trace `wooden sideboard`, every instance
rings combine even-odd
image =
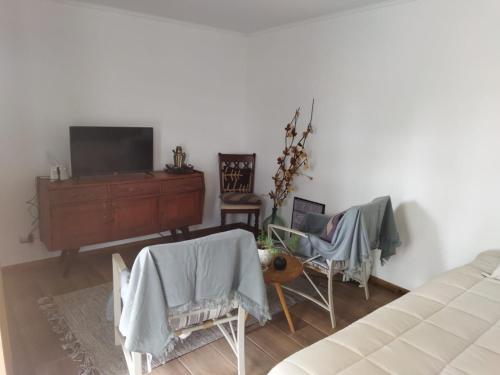
[[[52,182],[45,178],[37,177],[37,189],[39,208],[39,218],[40,238],[49,251],[62,251],[61,259],[65,262],[65,274],[69,271],[70,264],[80,247],[90,245],[163,232],[169,230],[174,237],[179,228],[185,236],[189,235],[189,225],[202,224],[205,185],[203,173],[196,171],[191,174],[181,175],[173,175],[162,172],[155,172],[151,175],[124,175],[88,178],[56,182]]]

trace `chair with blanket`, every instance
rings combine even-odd
[[[332,217],[319,214],[306,214],[303,225],[300,230],[296,230],[272,224],[268,225],[268,236],[277,239],[288,252],[300,258],[304,266],[304,276],[312,286],[315,292],[315,297],[286,285],[282,287],[315,303],[330,313],[332,328],[336,326],[333,299],[333,276],[341,272],[344,276],[344,280],[356,280],[365,290],[365,299],[369,299],[368,281],[373,260],[372,250],[380,249],[382,264],[395,254],[395,249],[400,245],[400,241],[394,218],[390,197],[380,197],[367,204],[353,207]],[[308,274],[307,270],[315,271],[326,276],[328,285],[327,297],[323,294]]]
[[[266,292],[254,237],[250,232],[238,229],[192,240],[169,244],[152,246],[141,250],[129,272],[119,253],[113,255],[113,295],[115,344],[122,346],[130,375],[143,375],[142,356],[147,354],[147,372],[151,371],[151,357],[160,358],[173,349],[176,342],[188,336],[192,332],[216,326],[220,329],[237,359],[238,375],[245,375],[245,322],[247,313],[253,315],[261,324],[270,318]]]

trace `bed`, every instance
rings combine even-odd
[[[271,370],[270,375],[341,374],[345,375],[430,374],[460,375],[500,374],[500,281],[485,277],[484,273],[489,274],[500,264],[500,251],[488,251],[480,254],[472,263],[452,270],[441,275],[414,291],[377,310],[342,330],[288,357]]]

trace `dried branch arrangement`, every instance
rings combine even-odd
[[[313,99],[311,110],[310,119],[306,129],[301,133],[300,138],[297,129],[297,125],[300,115],[300,108],[296,110],[292,120],[285,126],[285,147],[280,155],[277,159],[278,168],[275,174],[272,178],[274,182],[275,188],[268,194],[274,203],[273,208],[281,207],[288,194],[293,191],[293,180],[296,175],[302,175],[301,169],[307,170],[309,167],[308,155],[305,149],[306,142],[309,136],[313,132],[312,123],[314,107],[314,101]],[[306,176],[310,179],[313,177]]]

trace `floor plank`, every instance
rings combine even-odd
[[[24,344],[18,325],[13,323],[13,320],[10,320],[9,323],[11,344],[12,350],[12,361],[14,374],[18,375],[31,374],[35,374],[35,367],[31,360],[28,356],[29,356],[29,352],[27,348]],[[45,362],[40,364],[38,365],[43,365]]]
[[[267,374],[276,362],[267,354],[247,338],[245,341],[245,369],[248,374],[256,375]],[[236,357],[225,339],[220,339],[211,344],[218,351],[236,367]]]
[[[292,333],[289,328],[288,323],[284,314],[279,314],[273,318],[271,324],[275,325],[278,328],[303,347],[308,346],[322,339],[328,335],[321,331],[310,325],[298,317],[292,314],[293,322],[294,320],[295,333]]]
[[[77,364],[69,358],[67,357],[65,358],[58,359],[54,361],[43,363],[36,367],[34,374],[37,375],[41,375],[64,374],[78,374],[79,368]]]
[[[325,310],[312,303],[308,302],[303,302],[298,304],[291,307],[290,309],[293,315],[298,317],[310,325],[326,335],[330,335],[347,326],[347,322],[343,319],[343,315],[336,313],[336,327],[337,328],[333,329],[331,323],[329,313]]]
[[[191,374],[178,359],[175,359],[162,366],[156,368],[150,373],[153,375],[189,375]]]
[[[267,325],[259,329],[248,334],[248,338],[256,345],[276,361],[280,361],[299,350],[303,347],[289,337],[278,328],[271,324],[267,324]]]
[[[210,344],[205,346],[178,358],[178,359],[192,375],[210,375],[214,374],[223,375],[232,375],[237,374],[236,367],[220,353]]]

